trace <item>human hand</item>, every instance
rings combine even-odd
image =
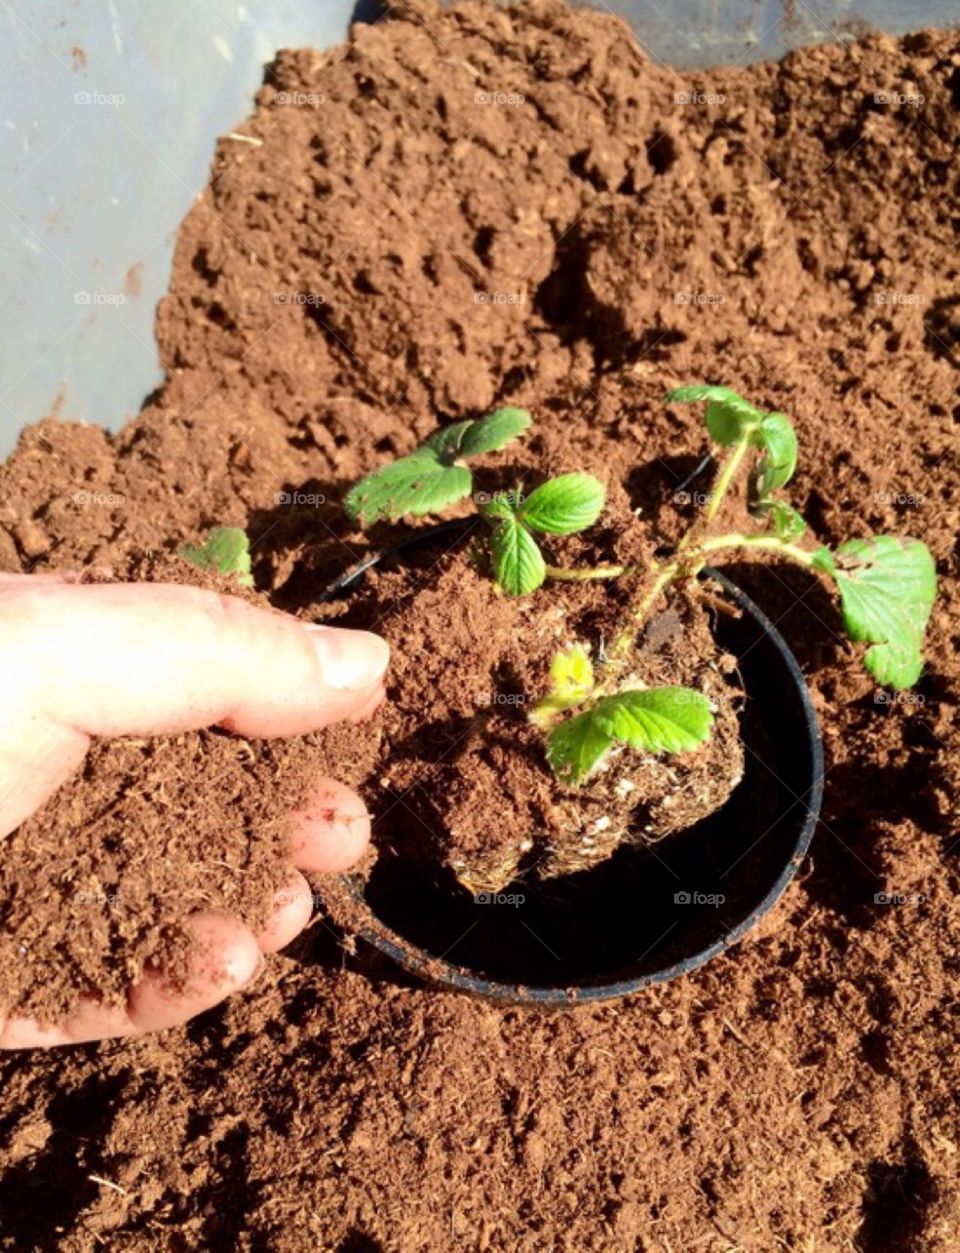
[[[371,633],[308,625],[237,599],[194,588],[159,584],[74,584],[58,577],[0,574],[0,858],[5,837],[27,818],[79,767],[93,737],[172,733],[218,725],[252,738],[301,734],[340,720],[358,721],[372,714],[384,696],[382,680],[389,656],[388,644]],[[215,913],[196,913],[189,923],[197,943],[195,966],[182,992],[166,985],[162,971],[150,970],[129,991],[125,1006],[111,1008],[85,998],[68,1021],[53,1028],[20,1016],[0,998],[0,1049],[43,1047],[139,1034],[183,1023],[246,984],[258,970],[262,955],[283,948],[304,928],[312,913],[312,893],[301,871],[336,872],[356,862],[369,841],[370,821],[360,797],[340,783],[322,778],[309,804],[295,815],[290,853],[291,876],[265,929],[257,936],[238,919]]]

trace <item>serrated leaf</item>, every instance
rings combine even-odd
[[[565,721],[551,731],[547,741],[547,755],[550,766],[560,782],[575,785],[586,779],[600,763],[612,745],[613,739],[609,732],[595,721],[594,710],[589,710]]]
[[[633,748],[653,752],[684,752],[697,748],[708,736],[714,719],[708,699],[701,692],[678,686],[626,691],[605,698],[598,703],[593,712],[595,720],[615,739],[625,742]]]
[[[200,568],[213,569],[224,575],[236,575],[238,584],[250,587],[254,585],[248,536],[241,528],[229,527],[218,527],[211,530],[202,546],[187,545],[179,551],[181,556]]]
[[[365,526],[382,519],[395,520],[405,515],[420,516],[438,511],[470,494],[472,482],[471,471],[461,463],[463,458],[503,447],[530,425],[530,416],[524,409],[503,408],[478,421],[467,420],[452,424],[432,434],[419,449],[367,475],[347,493],[343,504],[348,515]]]
[[[906,621],[914,632],[923,629],[928,621],[936,592],[936,573],[933,558],[924,544],[916,539],[877,535],[869,539],[847,541],[834,551],[835,572],[845,609],[851,616],[850,630],[853,639],[881,643],[896,640]]]
[[[846,629],[852,639],[874,645],[865,655],[865,665],[880,682],[896,688],[909,687],[919,679],[923,663],[923,638],[936,593],[936,573],[933,558],[924,544],[916,539],[880,536],[869,539],[847,541],[830,554],[827,550],[820,550],[813,556],[816,567],[833,575],[838,587]]]
[[[581,531],[593,524],[602,512],[605,501],[605,487],[593,475],[579,473],[569,473],[550,480],[534,490],[521,505],[520,517],[532,529],[545,533],[565,535]]]
[[[769,511],[777,537],[787,543],[793,542],[803,534],[806,528],[806,524],[801,514],[787,502],[780,500],[764,501],[761,506]]]
[[[473,422],[462,438],[459,448],[461,456],[468,457],[502,449],[525,432],[530,427],[532,420],[530,413],[524,409],[512,407],[502,407],[480,420]]]
[[[498,519],[491,540],[491,553],[495,577],[498,584],[510,595],[526,595],[542,585],[546,576],[546,566],[539,548],[533,537],[517,519],[511,516]]]
[[[920,644],[906,645],[887,643],[872,645],[864,654],[864,663],[869,672],[883,685],[898,689],[911,687],[920,679],[925,664]]]
[[[394,521],[406,515],[419,516],[437,512],[470,494],[473,476],[466,466],[444,465],[435,447],[425,447],[379,469],[356,484],[345,497],[344,506],[348,515],[366,526],[382,519]]]
[[[751,436],[752,442],[764,450],[758,471],[758,483],[760,496],[766,497],[773,491],[786,485],[794,474],[797,458],[797,442],[794,428],[784,414],[770,413],[763,418],[758,428]]]

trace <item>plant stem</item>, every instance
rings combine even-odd
[[[682,545],[678,546],[677,555],[666,565],[653,567],[654,576],[632,609],[629,624],[616,638],[606,657],[607,663],[611,668],[611,675],[597,690],[600,695],[612,689],[616,677],[614,668],[624,661],[631,651],[637,632],[644,623],[659,597],[671,583],[679,578],[693,576],[706,564],[706,553],[747,548],[774,552],[809,569],[813,569],[813,555],[798,546],[768,535],[745,535],[741,533],[730,533],[726,535],[704,539],[681,555]]]
[[[813,554],[795,545],[768,535],[745,535],[741,533],[732,533],[727,535],[715,537],[703,541],[697,546],[701,553],[740,548],[751,548],[772,551],[808,568],[813,568]]]
[[[609,579],[615,579],[632,572],[632,567],[622,566],[607,566],[579,569],[574,569],[555,567],[547,565],[546,570],[547,578],[559,581],[583,581]]]
[[[735,477],[750,446],[749,439],[745,437],[734,446],[729,455],[721,466],[705,509],[704,520],[705,524],[709,524],[716,515]]]
[[[659,596],[680,573],[684,565],[682,561],[675,559],[663,567],[654,565],[655,576],[649,584],[631,612],[631,622],[619,633],[607,655],[608,664],[615,665],[623,661],[631,650],[637,630],[642,625]]]
[[[680,541],[677,548],[678,553],[686,551],[691,545],[698,534],[706,530],[717,513],[750,446],[749,437],[746,436],[734,446],[720,465],[703,514],[696,519]]]
[[[701,555],[712,542],[696,540],[701,531],[708,527],[718,511],[750,447],[749,434],[745,436],[734,446],[719,467],[704,513],[697,518],[679,542],[674,559],[666,565],[660,566],[656,563],[651,566],[652,581],[642,589],[630,614],[630,622],[616,638],[607,655],[608,664],[615,668],[630,654],[637,631],[644,623],[660,595],[677,578],[686,573],[695,574],[704,563]],[[603,687],[608,688],[613,682],[613,671]]]

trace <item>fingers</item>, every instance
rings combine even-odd
[[[288,884],[276,894],[273,912],[267,924],[257,935],[257,941],[262,954],[275,953],[287,946],[307,926],[313,913],[314,899],[309,883],[300,873],[294,870]]]
[[[14,830],[43,804],[49,795],[80,767],[89,745],[89,739],[85,734],[31,715],[24,711],[18,716],[14,714],[12,705],[3,706],[0,698],[0,838]]]
[[[260,965],[261,951],[253,934],[237,920],[213,913],[194,915],[188,922],[196,955],[181,991],[176,988],[159,972],[149,972],[130,990],[125,1007],[107,1007],[89,999],[82,1001],[76,1013],[61,1027],[44,1027],[33,1018],[13,1017],[4,1023],[0,1016],[0,1049],[42,1048],[129,1036],[179,1025],[220,1002],[250,981]]]
[[[260,966],[261,953],[255,937],[239,920],[213,913],[194,915],[188,922],[196,954],[191,971],[182,989],[173,987],[162,973],[149,973],[129,992],[128,1013],[134,1029],[139,1032],[154,1031],[181,1024],[217,1004],[250,981]]]
[[[382,678],[390,654],[387,644],[374,634],[303,624],[293,618],[198,589],[163,585],[68,585],[19,577],[0,587],[0,837],[14,829],[76,769],[91,735],[149,734],[197,728],[218,723],[245,735],[272,736],[297,734],[344,719],[369,717],[383,698]]]
[[[196,915],[188,921],[197,955],[183,989],[174,988],[159,972],[150,972],[130,991],[125,1007],[107,1007],[87,997],[68,1021],[60,1027],[46,1027],[31,1018],[0,1016],[0,1050],[49,1047],[126,1037],[182,1024],[240,989],[255,975],[262,954],[277,952],[288,945],[310,921],[314,903],[312,889],[302,874],[294,870],[287,884],[276,893],[273,914],[256,937],[238,920],[213,913]],[[325,873],[346,869],[361,857],[369,841],[371,822],[363,801],[354,791],[335,780],[321,779],[307,806],[295,815],[290,857],[301,870]]]
[[[295,735],[347,718],[366,708],[378,690],[390,655],[387,643],[371,633],[303,624],[296,619],[201,589],[154,584],[33,585],[1,589],[0,618],[4,649],[35,677],[31,690],[48,718],[91,735],[149,734],[179,731],[219,723],[251,736]]]
[[[371,830],[371,819],[361,798],[346,785],[330,779],[322,779],[305,807],[293,814],[294,826],[291,838],[291,858],[296,867],[306,872],[335,873],[347,869],[361,858],[369,842]]]

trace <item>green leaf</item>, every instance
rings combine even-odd
[[[560,782],[575,785],[587,778],[600,763],[613,744],[613,736],[595,720],[595,711],[589,710],[563,722],[552,730],[547,740],[547,755],[549,764]]]
[[[594,476],[581,473],[569,473],[550,480],[534,490],[521,507],[520,516],[529,527],[542,532],[563,535],[581,531],[593,524],[602,512],[605,501],[605,487]]]
[[[413,455],[417,454],[426,450],[431,450],[435,452],[439,460],[448,465],[452,465],[458,456],[462,456],[462,447],[466,436],[475,423],[467,420],[443,428],[431,435]]]
[[[697,385],[675,389],[665,396],[666,403],[696,403],[702,401],[709,401],[706,413],[706,425],[712,440],[727,447],[738,442],[759,425],[763,413],[730,388],[708,385]]]
[[[911,687],[920,676],[923,666],[923,638],[936,593],[936,573],[933,558],[924,544],[916,539],[879,536],[845,542],[832,554],[822,549],[814,553],[814,565],[835,577],[840,595],[845,626],[852,639],[874,645],[865,655],[865,665],[878,681],[895,688]]]
[[[627,691],[605,698],[598,703],[593,712],[595,719],[614,739],[624,741],[633,748],[654,752],[664,751],[674,753],[695,750],[708,736],[713,723],[713,716],[708,699],[703,694],[692,689],[676,686]]]
[[[691,385],[673,389],[665,395],[664,402],[669,404],[676,403],[696,403],[702,401],[716,402],[753,411],[756,416],[760,416],[760,412],[736,392],[729,388],[717,385]]]
[[[452,424],[434,433],[414,452],[378,469],[353,486],[345,498],[344,506],[348,515],[365,526],[382,519],[395,520],[405,515],[421,516],[439,511],[469,494],[472,486],[471,471],[461,463],[461,458],[501,448],[524,431],[532,421],[526,410],[503,408],[478,421],[467,420]]]
[[[530,413],[525,409],[510,407],[504,407],[479,420],[471,423],[460,444],[460,455],[466,457],[499,450],[503,448],[521,435],[530,427],[532,420]]]
[[[864,655],[864,663],[867,669],[880,684],[897,689],[909,688],[917,683],[923,672],[924,660],[921,642],[906,644],[885,643],[872,645]]]
[[[615,741],[624,742],[632,748],[652,752],[684,752],[697,748],[709,735],[713,722],[709,700],[699,692],[684,687],[662,687],[624,692],[601,699],[594,707],[560,724],[549,734],[547,752],[550,765],[561,783],[579,784],[598,766]]]
[[[560,714],[582,703],[592,691],[594,684],[593,668],[588,654],[581,644],[574,644],[569,648],[554,655],[551,662],[550,671],[551,686],[548,694],[536,702],[529,716],[531,723],[545,730],[556,721]]]
[[[497,583],[510,595],[526,595],[542,585],[546,576],[545,562],[535,540],[522,524],[513,517],[504,517],[497,520],[495,529],[491,539],[491,550],[494,572]]]
[[[806,528],[806,524],[801,514],[787,502],[781,500],[761,501],[761,507],[769,510],[777,537],[787,543],[791,543],[802,535]]]
[[[236,575],[238,584],[252,588],[254,582],[251,571],[251,557],[248,537],[240,527],[218,527],[211,529],[203,546],[186,546],[180,550],[180,555],[200,568],[213,569],[225,575]]]
[[[382,519],[394,521],[406,515],[419,516],[437,512],[471,493],[472,475],[468,467],[444,464],[436,448],[426,446],[381,468],[358,482],[347,494],[343,504],[349,516],[365,526]]]
[[[784,414],[770,413],[765,416],[751,438],[752,442],[762,448],[764,453],[758,469],[758,485],[760,496],[765,497],[773,491],[786,485],[794,474],[797,460],[797,441],[793,426]]]
[[[588,653],[581,644],[575,644],[566,650],[556,653],[552,659],[550,668],[551,688],[553,693],[565,696],[577,695],[581,698],[591,690],[594,682],[593,668]]]
[[[737,443],[743,438],[745,417],[738,411],[718,402],[708,404],[705,417],[708,432],[714,441],[723,446],[729,446]]]

